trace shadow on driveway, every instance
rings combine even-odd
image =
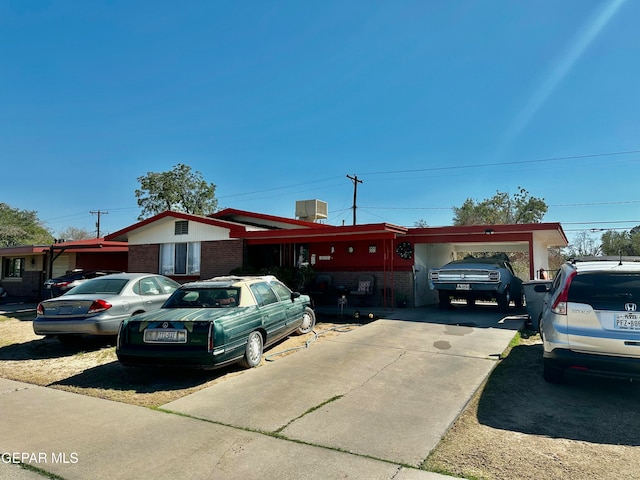
[[[567,372],[567,384],[555,385],[545,382],[542,375],[542,344],[515,346],[509,355],[498,365],[490,376],[480,399],[478,409],[478,422],[493,428],[529,434],[604,444],[636,446],[640,445],[640,384],[621,380],[593,377]]]
[[[73,356],[81,352],[91,352],[100,350],[104,348],[110,348],[115,342],[111,339],[98,338],[84,341],[74,344],[64,344],[55,338],[44,337],[40,339],[8,345],[0,348],[0,360],[9,360],[13,361],[53,359]]]
[[[113,361],[86,370],[78,374],[53,383],[48,386],[62,386],[75,387],[83,389],[96,389],[126,391],[132,391],[143,394],[161,392],[178,391],[200,386],[233,372],[241,370],[232,366],[218,370],[210,371],[159,368],[125,367],[117,361]]]

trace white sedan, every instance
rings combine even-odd
[[[124,273],[103,276],[89,280],[73,288],[62,296],[41,302],[37,308],[37,315],[33,322],[34,332],[38,335],[57,336],[62,342],[81,335],[116,335],[122,321],[126,318],[146,312],[158,310],[175,290],[179,288],[180,284],[169,278],[161,275],[144,273]]]

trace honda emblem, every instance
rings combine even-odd
[[[625,306],[625,310],[629,312],[633,312],[637,311],[637,305],[634,303],[626,303]]]

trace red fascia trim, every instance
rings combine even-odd
[[[285,235],[278,235],[245,237],[246,245],[276,244],[285,243],[315,243],[338,242],[347,242],[350,240],[356,241],[363,240],[379,240],[396,238],[396,234],[392,232],[383,232],[369,233],[365,235],[343,234],[329,234],[319,235],[299,234],[295,235],[290,231],[284,231]],[[278,231],[274,232],[258,232],[261,233],[281,233]]]
[[[282,243],[282,240],[286,240],[290,243],[302,243],[332,241],[346,241],[351,238],[355,240],[364,236],[368,239],[391,239],[395,238],[397,234],[404,234],[408,229],[389,224],[366,224],[364,225],[349,226],[341,227],[331,226],[327,228],[303,229],[293,229],[258,231],[245,232],[242,236],[249,242],[255,242],[252,244],[267,243]]]
[[[80,240],[76,241],[62,242],[51,245],[47,250],[64,250],[68,252],[84,252],[88,253],[97,252],[103,253],[128,252],[128,242],[110,241],[105,241],[104,238],[95,238],[97,239]]]
[[[13,255],[36,254],[41,254],[49,250],[50,246],[17,246],[15,247],[8,247],[0,248],[0,255],[6,256],[7,255]]]
[[[520,241],[531,241],[533,235],[529,232],[523,232],[508,234],[502,233],[498,236],[494,235],[479,234],[475,235],[465,234],[443,234],[424,237],[426,236],[419,236],[407,235],[408,238],[418,243],[486,243],[497,242]]]

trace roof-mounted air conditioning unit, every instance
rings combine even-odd
[[[315,199],[313,200],[308,200],[296,201],[296,212],[295,214],[298,219],[306,221],[316,221],[326,219],[328,218],[328,203]]]

